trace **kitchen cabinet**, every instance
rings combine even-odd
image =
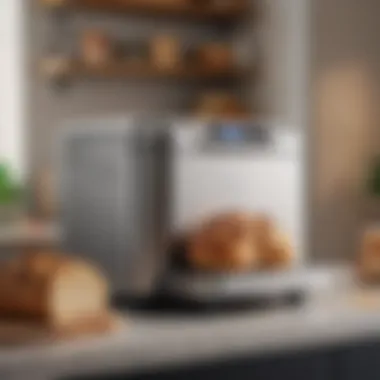
[[[104,376],[92,376],[66,380],[126,380],[193,380],[195,379],[200,380],[204,379],[211,380],[275,380],[279,379],[304,380],[332,380],[332,368],[331,357],[326,353],[313,353],[289,355],[274,358],[270,357],[259,359],[246,358],[242,359],[216,362],[211,364],[188,367],[178,367],[180,368],[161,372],[154,372],[129,376],[125,374],[111,374]]]
[[[216,362],[211,364],[183,367],[171,370],[132,375],[128,375],[123,373],[65,379],[66,380],[166,380],[215,380],[276,380],[280,379],[303,380],[380,380],[380,342],[364,342],[349,346],[310,352],[272,356],[261,358],[248,358]]]
[[[356,346],[343,349],[337,354],[336,361],[336,371],[338,380],[376,380],[380,379],[380,342],[367,342],[365,343],[357,344]]]

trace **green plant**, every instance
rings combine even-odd
[[[21,192],[22,194],[21,188],[13,176],[10,167],[5,163],[0,163],[0,205],[7,205],[17,203],[21,198]]]
[[[373,161],[370,170],[368,182],[368,189],[371,195],[378,197],[380,197],[380,156],[377,156]]]

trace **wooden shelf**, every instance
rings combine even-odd
[[[245,0],[235,0],[229,5],[221,6],[211,5],[207,5],[205,0],[205,5],[193,5],[190,0],[186,1],[182,0],[175,2],[152,0],[40,0],[44,6],[52,8],[67,8],[93,10],[107,12],[145,14],[155,16],[175,16],[203,20],[210,20],[231,21],[246,15],[249,10],[248,2]]]
[[[170,69],[161,69],[149,63],[141,63],[124,61],[115,61],[99,66],[89,65],[77,60],[66,60],[49,58],[42,61],[41,68],[43,75],[52,80],[58,80],[62,79],[73,80],[77,80],[89,78],[120,79],[162,79],[207,80],[225,80],[238,79],[244,75],[245,71],[240,68],[235,67],[223,68],[218,69],[214,68],[198,66],[180,66]]]

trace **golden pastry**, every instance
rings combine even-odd
[[[264,216],[253,216],[242,213],[226,213],[214,217],[205,223],[195,232],[190,240],[188,255],[188,260],[194,268],[201,270],[223,272],[247,272],[260,269],[266,270],[283,269],[288,268],[293,262],[294,253],[289,238],[281,231],[275,225],[270,219]]]
[[[236,213],[219,215],[205,223],[194,235],[190,241],[189,252],[189,262],[196,268],[201,270],[216,271],[226,271],[231,272],[240,271],[250,271],[256,266],[259,260],[258,250],[256,246],[250,218],[243,214]]]

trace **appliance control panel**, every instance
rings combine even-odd
[[[266,155],[276,156],[284,158],[288,157],[301,156],[302,139],[302,135],[299,130],[278,125],[271,125],[267,123],[255,121],[232,121],[206,122],[195,121],[185,122],[179,122],[175,124],[172,130],[172,134],[174,143],[174,149],[182,152],[182,154],[207,154],[244,155]]]
[[[260,124],[252,123],[234,122],[221,122],[208,125],[206,130],[207,132],[205,137],[210,145],[215,145],[227,147],[237,147],[257,145],[267,145],[270,143],[271,137],[269,130]]]

